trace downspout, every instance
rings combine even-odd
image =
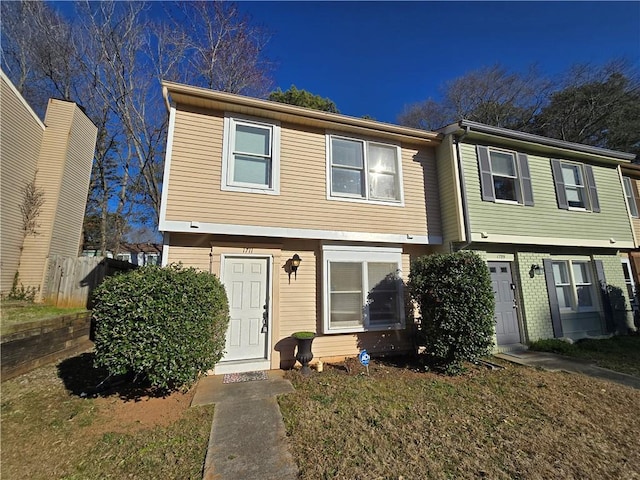
[[[453,137],[456,149],[456,158],[458,166],[458,172],[461,191],[461,196],[463,215],[463,219],[466,241],[457,250],[464,250],[472,243],[471,236],[471,230],[468,209],[465,180],[460,148],[460,144],[465,137],[469,134],[470,127],[466,125],[460,125],[464,130],[463,134],[458,137]]]

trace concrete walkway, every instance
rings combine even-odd
[[[562,356],[550,353],[524,350],[505,353],[495,354],[496,357],[515,363],[523,365],[538,367],[551,371],[563,371],[571,373],[579,373],[625,385],[636,389],[640,389],[640,378],[630,375],[598,367],[587,361]]]
[[[282,377],[282,372],[268,372],[268,380],[223,384],[223,376],[213,376],[202,378],[198,383],[192,406],[214,403],[216,405],[205,463],[203,480],[238,480],[265,479],[292,480],[297,478],[298,470],[288,449],[284,424],[275,396],[295,391],[290,382]]]

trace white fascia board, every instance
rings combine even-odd
[[[529,236],[523,236],[503,235],[488,233],[485,238],[482,233],[472,233],[471,238],[472,242],[483,243],[518,244],[523,244],[553,246],[561,246],[584,247],[621,249],[634,248],[634,241],[618,241],[611,243],[609,239],[597,240],[590,239],[570,238],[539,237]]]
[[[268,227],[249,225],[217,224],[213,223],[166,220],[162,217],[158,229],[163,232],[196,233],[266,237],[312,239],[367,242],[377,242],[401,244],[442,244],[442,236],[417,235],[412,233],[404,234],[394,234],[371,232],[361,232],[290,228],[284,227]]]
[[[169,122],[167,136],[166,150],[161,195],[161,203],[159,215],[159,226],[163,223],[166,217],[166,213],[168,197],[169,183],[169,177],[170,173],[172,152],[175,127],[176,108],[175,105],[170,105]],[[161,232],[164,229],[160,228]]]

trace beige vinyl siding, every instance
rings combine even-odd
[[[440,207],[438,202],[434,153],[432,149],[419,150],[409,145],[402,145],[402,160],[405,206],[372,204],[327,199],[326,170],[326,136],[323,130],[301,127],[285,123],[281,124],[280,195],[271,195],[226,191],[221,191],[223,112],[200,112],[177,110],[169,179],[166,215],[167,220],[307,229],[423,235],[440,235]],[[427,205],[425,205],[425,171],[427,178]]]
[[[565,240],[570,244],[583,239],[606,242],[612,237],[617,241],[633,242],[631,228],[628,218],[624,195],[616,168],[592,165],[601,209],[600,213],[574,211],[558,209],[553,178],[549,158],[535,155],[528,155],[535,207],[482,201],[481,196],[479,172],[475,145],[463,144],[461,148],[464,161],[464,172],[471,229],[472,233],[486,232],[488,236],[487,241],[491,241],[491,234],[527,237],[546,237]]]
[[[273,275],[271,367],[275,369],[292,365],[295,343],[290,337],[292,333],[304,330],[318,332],[318,337],[314,340],[313,351],[316,358],[344,357],[357,355],[361,349],[365,348],[372,352],[407,351],[412,348],[411,328],[414,319],[406,318],[407,329],[400,331],[322,335],[322,298],[321,243],[313,240],[275,239],[266,243],[256,243],[255,239],[248,237],[226,237],[222,236],[179,234],[171,234],[168,258],[169,263],[178,262],[220,275],[222,255],[268,255],[273,257]],[[411,260],[426,252],[424,248],[409,245],[403,252],[403,278],[407,281]],[[287,261],[296,253],[303,259],[296,276],[287,274],[284,267]]]
[[[438,161],[437,165],[439,190],[442,216],[443,244],[443,248],[448,249],[451,242],[459,242],[463,240],[462,222],[461,213],[462,208],[459,187],[459,182],[457,178],[456,160],[454,156],[454,151],[455,147],[452,136],[447,136],[443,141],[441,145],[437,147],[437,155]]]
[[[3,74],[0,83],[1,106],[0,111],[0,217],[0,230],[2,238],[0,245],[0,290],[4,293],[10,290],[16,272],[18,268],[23,237],[22,217],[20,207],[23,202],[23,188],[34,179],[44,128],[39,121],[7,82]]]
[[[39,219],[39,235],[26,237],[21,257],[20,275],[25,286],[41,287],[49,254],[63,252],[67,255],[76,256],[78,251],[92,159],[97,129],[90,122],[74,103],[51,99],[49,103],[45,119],[46,126],[39,157],[36,184],[44,191],[44,202]],[[61,219],[58,228],[54,228],[55,218]],[[81,178],[82,174],[86,175],[85,179]],[[56,249],[51,252],[52,245]],[[64,183],[65,173],[67,177]]]
[[[90,180],[93,156],[95,148],[97,129],[78,107],[74,106],[73,113],[63,171],[53,227],[49,255],[77,256],[80,248],[83,222]]]

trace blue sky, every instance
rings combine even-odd
[[[552,76],[564,72],[571,64],[586,62],[600,64],[616,57],[625,57],[640,67],[640,2],[264,2],[239,2],[239,8],[273,33],[266,53],[277,63],[274,73],[275,84],[285,90],[291,85],[333,99],[342,113],[354,116],[369,115],[378,120],[394,123],[405,105],[431,97],[437,98],[441,84],[474,69],[499,63],[510,70],[523,71],[535,63],[542,73]]]

